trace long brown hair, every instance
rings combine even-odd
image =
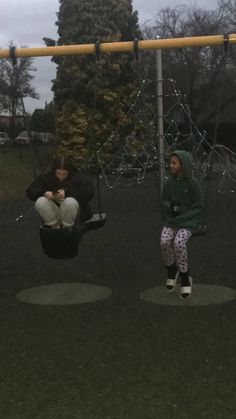
[[[77,169],[69,157],[65,156],[59,156],[55,158],[52,163],[49,170],[50,173],[54,174],[57,168],[58,169],[67,170],[69,174],[70,174],[76,171]]]

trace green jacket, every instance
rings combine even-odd
[[[192,176],[192,156],[186,151],[179,150],[171,154],[176,156],[180,159],[183,173],[183,177],[178,177],[175,175],[171,175],[166,182],[163,189],[162,202],[162,209],[164,225],[176,229],[185,228],[189,230],[193,233],[197,233],[199,230],[203,222],[203,199],[199,181]]]

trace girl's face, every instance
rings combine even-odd
[[[67,178],[67,177],[69,173],[68,170],[60,169],[56,169],[55,171],[55,175],[61,183],[62,182]]]
[[[175,175],[180,176],[182,173],[182,169],[180,161],[178,157],[174,155],[172,157],[171,155],[170,161],[170,165],[169,163],[170,170],[172,174],[177,174]]]

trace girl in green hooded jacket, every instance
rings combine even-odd
[[[181,286],[180,291],[180,297],[185,299],[191,296],[192,292],[192,279],[189,273],[187,243],[191,235],[198,232],[202,223],[203,202],[201,189],[198,181],[192,176],[192,156],[187,151],[179,150],[171,154],[169,166],[171,174],[164,186],[162,197],[162,207],[164,226],[162,230],[160,243],[162,253],[168,274],[166,282],[166,288],[170,293],[175,289],[178,278],[180,277]]]

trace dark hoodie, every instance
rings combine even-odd
[[[92,214],[88,202],[93,198],[95,191],[94,186],[92,182],[78,170],[74,170],[70,172],[68,176],[65,180],[61,182],[55,175],[54,171],[51,170],[45,174],[40,175],[30,184],[26,190],[26,194],[30,200],[35,201],[40,197],[43,196],[46,191],[56,191],[59,189],[63,189],[65,192],[65,197],[72,197],[76,199],[79,203],[80,207],[80,221],[84,221],[91,218]]]
[[[175,175],[171,175],[168,179],[163,188],[162,203],[163,217],[165,226],[175,229],[185,228],[194,233],[198,232],[201,225],[202,225],[203,209],[203,198],[199,182],[192,176],[192,157],[187,151],[178,150],[171,154],[177,156],[181,162],[182,172],[182,177],[178,177]]]

